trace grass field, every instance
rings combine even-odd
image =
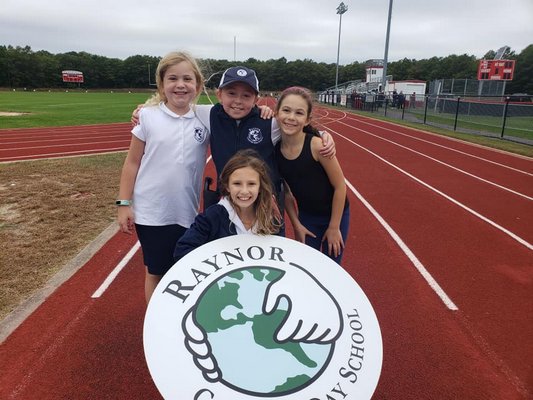
[[[458,116],[457,127],[460,128],[471,129],[471,130],[491,133],[497,136],[501,136],[503,118],[495,116],[487,116],[465,115],[461,114]],[[504,135],[533,140],[533,117],[523,116],[507,117]],[[455,115],[451,114],[428,112],[427,121],[436,123],[445,124],[452,126],[454,125]],[[419,119],[423,120],[423,114],[418,113]]]
[[[150,97],[150,93],[98,92],[50,92],[0,91],[0,112],[11,112],[22,113],[22,115],[12,116],[0,116],[0,128],[13,128],[78,125],[125,122],[130,121],[131,114],[137,105],[143,103]],[[199,99],[199,104],[209,104],[208,98],[204,95]]]

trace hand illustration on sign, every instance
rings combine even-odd
[[[340,336],[342,325],[341,311],[338,304],[327,290],[313,277],[303,269],[293,264],[294,268],[287,269],[282,278],[271,283],[267,288],[263,310],[266,314],[270,314],[277,309],[281,299],[285,298],[290,305],[284,320],[276,333],[276,339],[281,342],[292,341],[315,343],[326,343],[333,342]]]

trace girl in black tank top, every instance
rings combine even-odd
[[[303,131],[313,129],[310,125],[312,106],[312,98],[306,89],[295,87],[285,89],[278,101],[276,111],[276,117],[282,133],[281,141],[276,148],[276,156],[280,174],[285,182],[287,192],[286,195],[285,208],[293,226],[296,240],[306,243],[322,251],[335,260],[340,263],[347,236],[349,224],[349,210],[343,173],[336,157],[326,158],[318,154],[322,144],[321,138]],[[296,198],[298,213],[293,202]]]

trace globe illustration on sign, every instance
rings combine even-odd
[[[334,343],[309,343],[289,340],[281,342],[276,339],[276,333],[282,324],[289,309],[289,301],[284,297],[280,297],[277,307],[271,314],[264,314],[263,307],[268,286],[283,278],[285,272],[271,267],[252,266],[230,272],[221,276],[209,285],[199,298],[191,312],[194,323],[203,333],[213,364],[218,371],[216,380],[237,391],[258,396],[279,396],[299,391],[317,379],[327,366],[334,349]]]

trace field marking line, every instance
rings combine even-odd
[[[0,157],[0,163],[12,163],[26,161],[32,161],[53,159],[78,157],[99,155],[111,153],[118,153],[123,152],[128,150],[128,147],[120,147],[116,148],[109,148],[95,149],[75,151],[68,152],[48,153],[28,155],[15,156],[5,157]]]
[[[426,281],[432,289],[446,306],[450,311],[457,311],[458,308],[416,256],[394,230],[376,210],[372,206],[355,188],[345,177],[345,181],[347,185],[354,194],[378,221],[392,238]]]
[[[402,148],[429,159],[433,161],[455,170],[459,172],[494,186],[498,188],[509,192],[522,197],[528,200],[533,200],[533,197],[529,196],[493,182],[468,172],[452,165],[420,152],[395,142],[394,141],[380,136],[373,133],[360,128],[354,127],[350,125],[343,122],[339,122],[347,126],[355,129],[377,138],[388,142]]]
[[[138,240],[129,251],[115,267],[111,272],[106,278],[100,286],[93,294],[90,298],[99,298],[104,293],[121,271],[128,263],[133,257],[137,251],[140,247],[140,243]]]
[[[0,140],[0,146],[39,143],[72,141],[89,140],[97,138],[117,138],[121,140],[131,140],[131,134],[125,135],[126,134],[110,135],[105,132],[99,132],[88,138],[87,134],[81,133],[73,134],[68,137],[61,136],[55,137],[49,136],[43,137],[33,136],[31,137],[11,138],[8,139],[12,141],[4,141]]]
[[[2,149],[0,151],[4,152],[9,151],[25,150],[44,149],[51,148],[72,147],[92,145],[96,145],[127,142],[129,146],[130,140],[123,139],[104,141],[98,141],[94,142],[90,141],[90,138],[86,138],[86,142],[76,142],[64,144],[48,145],[39,146],[21,147]]]
[[[527,248],[533,251],[533,245],[517,235],[500,225],[479,213],[465,205],[448,195],[411,174],[370,150],[362,146],[336,131],[332,130],[338,135],[356,146],[367,152],[415,181],[438,194],[454,204],[458,206],[497,229],[509,236],[516,241]]]
[[[489,163],[521,173],[529,176],[533,176],[533,173],[531,173],[503,164],[453,148],[414,136],[386,127],[369,122],[364,119],[360,119],[353,117],[355,118],[348,118],[352,120],[370,125],[396,134],[405,136],[435,146],[443,148],[447,150],[459,153],[466,156],[481,160],[485,162]],[[525,158],[522,156],[518,156],[512,153],[498,151],[498,153],[522,159]],[[435,135],[434,133],[424,131],[414,128],[406,127],[402,125],[393,124],[403,128],[410,129],[414,129],[418,131]],[[467,142],[459,141],[461,143],[479,148],[479,145],[472,144]],[[484,149],[491,151],[497,151],[493,149],[482,147]],[[340,119],[343,119],[354,114],[347,115],[346,114]],[[439,134],[438,137],[442,137]],[[527,157],[526,160],[530,160]],[[455,140],[454,138],[450,138]]]

